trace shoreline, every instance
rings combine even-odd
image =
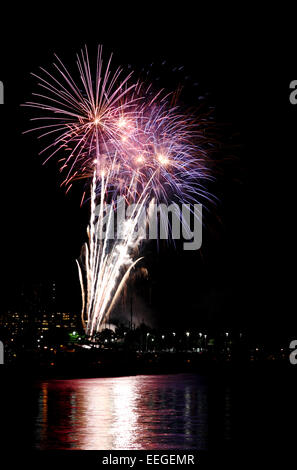
[[[30,381],[49,380],[62,380],[81,379],[104,378],[147,375],[151,376],[160,375],[195,374],[206,377],[219,379],[243,377],[250,374],[260,376],[265,375],[270,376],[275,374],[296,377],[297,370],[291,364],[284,361],[230,362],[208,361],[194,362],[189,362],[177,360],[181,358],[173,357],[171,363],[129,363],[125,362],[100,364],[96,365],[90,364],[68,364],[68,367],[64,364],[59,367],[49,367],[22,365],[4,365],[0,366],[0,380],[5,380],[22,379]]]

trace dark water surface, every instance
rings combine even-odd
[[[35,425],[36,447],[43,449],[85,449],[89,450],[110,449],[146,449],[189,448],[207,449],[208,421],[207,385],[203,379],[196,376],[180,375],[170,376],[140,376],[109,378],[47,381],[41,383],[38,396],[38,406],[34,418]]]
[[[133,450],[166,449],[185,449],[208,450],[227,446],[231,443],[243,442],[252,449],[264,437],[278,440],[276,433],[283,434],[285,430],[285,413],[295,402],[295,394],[294,390],[272,377],[269,381],[260,377],[243,377],[225,381],[218,376],[215,380],[196,374],[178,374],[176,375],[145,375],[122,377],[61,380],[45,380],[29,384],[24,381],[20,381],[13,384],[6,383],[2,388],[0,408],[1,414],[1,425],[5,432],[5,438],[2,442],[3,448],[9,444],[27,449]]]

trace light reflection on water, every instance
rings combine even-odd
[[[38,403],[38,412],[34,419],[36,432],[36,447],[42,449],[83,449],[87,450],[144,449],[189,449],[206,450],[208,446],[208,416],[207,385],[204,379],[199,376],[188,374],[161,376],[139,376],[108,378],[45,381],[40,384]]]

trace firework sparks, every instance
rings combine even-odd
[[[86,49],[77,56],[77,65],[81,82],[79,86],[60,59],[57,57],[53,65],[54,71],[52,73],[40,67],[40,74],[32,74],[39,82],[40,93],[32,93],[36,101],[28,101],[24,106],[48,112],[46,116],[32,118],[31,121],[41,124],[25,132],[37,131],[40,138],[50,139],[50,143],[44,147],[40,154],[49,154],[44,162],[58,154],[63,156],[59,159],[61,171],[66,171],[66,176],[63,183],[68,185],[77,177],[89,176],[89,169],[93,162],[95,153],[99,167],[104,159],[98,156],[108,156],[110,147],[120,152],[122,150],[121,139],[123,132],[118,124],[124,114],[128,116],[132,114],[135,100],[130,92],[135,88],[135,84],[129,84],[131,73],[121,80],[122,69],[118,68],[112,75],[111,70],[111,56],[106,67],[103,66],[102,47],[98,46],[96,74],[92,77],[88,54]],[[39,122],[47,122],[43,125]]]
[[[80,262],[77,262],[82,293],[82,323],[88,335],[94,336],[108,316],[131,270],[140,259],[134,259],[140,240],[133,235],[144,208],[148,220],[151,201],[170,203],[174,202],[193,203],[211,199],[205,188],[205,183],[210,177],[207,167],[207,144],[203,130],[191,115],[181,112],[177,106],[170,101],[168,95],[163,97],[161,92],[154,94],[139,82],[131,83],[131,73],[121,80],[122,68],[111,74],[111,56],[104,68],[101,47],[99,45],[96,66],[96,72],[93,76],[86,48],[76,57],[80,80],[78,84],[58,58],[54,64],[55,73],[51,73],[42,68],[40,74],[35,76],[39,81],[40,93],[34,94],[36,101],[30,101],[25,105],[49,113],[45,116],[36,117],[31,120],[45,123],[28,131],[39,131],[39,138],[50,140],[40,154],[49,153],[45,161],[59,154],[60,170],[66,172],[63,183],[70,188],[73,180],[83,178],[91,179],[91,213],[88,231],[88,241],[83,248]],[[115,205],[117,196],[122,196],[128,205],[137,204],[122,229],[124,236],[111,242],[108,238],[101,239],[104,210],[107,204]],[[97,215],[96,199],[100,200],[100,209]],[[112,223],[111,214],[107,221],[107,226]]]
[[[122,233],[122,241],[114,240],[111,246],[111,241],[106,237],[102,239],[102,222],[103,216],[100,208],[97,225],[95,224],[96,204],[96,173],[94,173],[92,188],[91,211],[91,216],[90,225],[88,229],[89,241],[84,247],[81,258],[81,262],[77,262],[82,293],[82,322],[87,333],[91,336],[98,331],[103,322],[108,318],[110,312],[120,293],[125,282],[128,277],[131,270],[141,258],[134,260],[132,256],[136,249],[141,239],[140,237],[135,239],[135,227],[139,220],[148,197],[144,194],[143,199],[133,211],[129,218],[123,222]],[[107,233],[111,223],[112,215],[113,214],[110,210],[107,221]],[[101,203],[100,207],[104,207],[105,202],[103,189],[101,192]],[[121,273],[124,272],[120,282],[117,283]],[[150,205],[147,212],[150,213]]]

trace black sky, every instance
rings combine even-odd
[[[0,107],[1,133],[2,271],[4,277],[2,307],[10,305],[20,283],[46,279],[56,279],[64,307],[75,310],[79,298],[75,262],[84,239],[88,216],[87,205],[83,210],[79,206],[81,188],[77,187],[69,196],[59,186],[59,178],[55,160],[44,166],[37,154],[41,147],[32,134],[25,136],[20,133],[29,127],[29,114],[19,105],[29,98],[37,83],[29,76],[41,65],[47,67],[56,53],[71,67],[76,53],[85,43],[94,52],[98,43],[102,43],[107,52],[115,51],[114,63],[131,64],[133,69],[166,61],[173,66],[183,66],[192,83],[199,82],[198,90],[191,89],[194,105],[198,94],[208,92],[208,103],[215,106],[215,114],[224,143],[220,156],[222,172],[213,189],[220,199],[204,231],[202,252],[174,253],[172,249],[162,250],[159,254],[149,251],[147,263],[150,269],[156,308],[166,323],[177,322],[182,315],[184,323],[229,326],[246,326],[276,335],[280,329],[292,331],[297,324],[287,302],[292,287],[283,261],[290,261],[292,254],[289,248],[291,216],[289,208],[293,195],[293,163],[296,151],[294,136],[297,120],[297,110],[288,103],[288,88],[290,81],[297,78],[297,66],[285,59],[291,46],[284,38],[277,43],[274,32],[264,19],[238,12],[233,20],[226,10],[223,16],[203,11],[176,13],[171,17],[153,11],[148,16],[136,10],[131,14],[87,10],[62,14],[59,10],[19,13],[18,19],[8,12],[6,22],[12,26],[5,32],[1,31],[1,50],[0,79],[5,83],[5,105]],[[174,80],[168,73],[168,89]]]

